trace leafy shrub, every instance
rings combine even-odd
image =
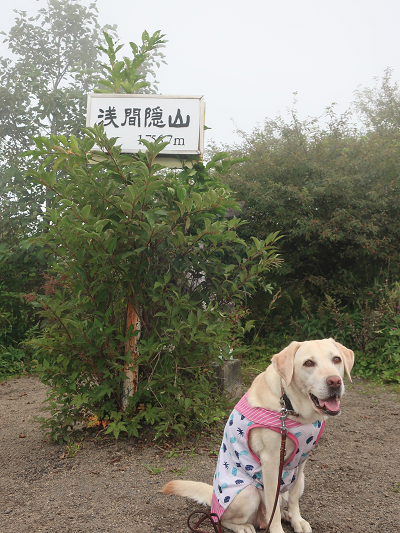
[[[382,377],[384,380],[391,381],[395,381],[400,383],[400,321],[396,320],[396,327],[389,331],[390,339],[386,342],[383,354],[385,358],[384,368],[381,369]]]
[[[384,381],[400,383],[400,316],[396,316],[389,324],[383,324],[383,329],[377,331],[376,337],[368,344],[365,352],[359,352],[358,359],[355,369],[361,376],[368,377],[378,377]]]
[[[23,250],[21,241],[11,246],[4,242],[0,246],[0,343],[6,346],[23,341],[29,330],[34,327],[37,321],[32,309],[22,298],[23,294],[38,289],[42,285],[43,257],[38,256],[40,252],[37,246],[31,246],[29,250]]]
[[[278,263],[274,242],[279,238],[275,232],[262,241],[255,238],[250,246],[237,236],[237,229],[245,222],[225,217],[226,209],[237,207],[228,190],[222,186],[218,174],[231,166],[225,154],[218,154],[205,167],[200,161],[177,172],[167,172],[155,162],[155,157],[168,144],[159,140],[152,144],[144,142],[147,152],[136,157],[121,155],[115,139],[107,139],[102,126],[84,129],[86,136],[82,139],[58,137],[36,139],[37,149],[29,154],[40,161],[30,173],[34,181],[47,187],[53,196],[53,207],[47,211],[48,230],[32,241],[46,249],[52,265],[47,275],[43,295],[33,294],[27,297],[37,308],[44,326],[38,338],[31,340],[42,366],[41,380],[50,386],[46,405],[51,415],[41,423],[57,439],[68,438],[70,427],[91,420],[101,421],[116,437],[122,431],[135,436],[145,424],[154,425],[158,435],[183,431],[192,425],[210,423],[226,414],[212,402],[217,392],[208,368],[222,351],[240,353],[242,336],[253,324],[244,321],[246,310],[243,301],[262,275]],[[123,410],[123,384],[133,359],[126,342],[140,333],[131,326],[127,332],[126,319],[128,305],[132,305],[139,316],[141,322],[138,389],[129,399],[128,406]]]
[[[23,369],[23,364],[22,362],[25,354],[24,350],[10,346],[6,347],[0,344],[0,378],[19,373]]]
[[[400,284],[396,282],[390,290],[387,286],[376,288],[376,295],[369,293],[371,300],[363,303],[357,302],[353,309],[349,306],[341,306],[339,302],[328,296],[314,309],[304,301],[301,318],[292,321],[295,331],[296,340],[307,340],[313,338],[333,337],[340,342],[354,349],[356,354],[355,360],[354,373],[367,378],[377,378],[387,381],[400,381]]]
[[[263,238],[272,231],[279,231],[284,237],[280,251],[284,261],[268,280],[276,289],[281,289],[281,296],[273,313],[263,327],[263,335],[277,329],[290,330],[290,317],[299,317],[303,298],[314,307],[324,300],[325,294],[353,310],[370,300],[368,293],[373,292],[375,284],[392,283],[400,278],[400,254],[398,244],[400,237],[400,183],[398,179],[400,168],[400,130],[397,110],[400,102],[400,91],[397,83],[392,82],[390,69],[385,73],[381,86],[373,90],[361,90],[357,92],[356,107],[361,114],[361,120],[356,126],[353,122],[352,109],[338,116],[332,107],[328,107],[322,116],[300,120],[295,107],[289,113],[288,118],[265,119],[264,124],[249,135],[242,134],[243,142],[234,148],[233,154],[248,158],[224,178],[240,200],[245,202],[242,214],[250,223],[238,229],[239,235],[246,240],[252,235]],[[250,301],[250,317],[261,324],[266,310],[261,292]]]

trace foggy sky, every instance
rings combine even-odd
[[[359,85],[372,87],[374,76],[381,77],[386,67],[394,68],[394,79],[399,79],[399,29],[400,2],[393,0],[262,0],[204,0],[200,1],[184,0],[97,0],[100,24],[117,24],[121,43],[127,43],[126,52],[130,52],[129,41],[140,42],[140,35],[145,28],[150,34],[160,28],[169,41],[164,51],[168,65],[162,66],[158,72],[159,88],[161,94],[204,95],[207,106],[206,124],[213,129],[206,132],[206,140],[213,139],[219,144],[236,142],[240,139],[234,132],[236,127],[248,133],[266,117],[273,118],[279,113],[285,115],[293,100],[293,93],[297,91],[298,109],[300,117],[321,115],[326,106],[336,101],[338,112],[345,111],[354,97],[354,92]],[[0,29],[7,32],[14,22],[13,9],[27,10],[31,14],[46,4],[46,0],[14,0],[8,3],[3,0]],[[0,45],[0,55],[8,55],[6,45]]]

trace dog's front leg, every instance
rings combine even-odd
[[[276,453],[267,452],[265,450],[261,452],[260,457],[262,466],[262,470],[264,487],[264,498],[266,509],[266,522],[269,522],[272,512],[275,500],[278,485],[279,465],[280,460],[279,447]],[[270,526],[269,533],[284,533],[281,523],[281,514],[279,502],[278,503]],[[280,478],[279,480],[279,487],[280,485]]]
[[[304,473],[305,461],[299,468],[297,478],[292,486],[289,491],[288,496],[288,513],[290,521],[295,533],[311,533],[312,529],[309,523],[301,517],[299,506],[299,499],[303,493],[304,487]]]

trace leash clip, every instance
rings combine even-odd
[[[281,422],[281,426],[280,430],[281,434],[287,434],[287,428],[285,425],[285,420],[286,420],[288,416],[288,412],[283,396],[281,396],[280,401],[281,407],[280,414],[279,418]]]

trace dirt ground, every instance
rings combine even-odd
[[[106,532],[121,533],[189,532],[186,521],[190,512],[200,507],[190,500],[158,493],[159,489],[171,479],[191,479],[211,483],[221,435],[203,435],[186,450],[174,446],[162,449],[154,444],[135,439],[84,441],[74,457],[66,457],[67,448],[44,441],[38,425],[32,418],[37,415],[45,395],[45,387],[34,378],[23,378],[0,383],[0,533],[45,532],[80,533]],[[400,396],[387,388],[373,386],[356,379],[348,388],[342,403],[342,414],[336,419],[328,419],[327,428],[306,467],[306,489],[301,501],[302,516],[311,523],[314,533],[367,533],[375,532],[396,533],[400,532]],[[285,532],[292,531],[290,525],[284,524]]]

